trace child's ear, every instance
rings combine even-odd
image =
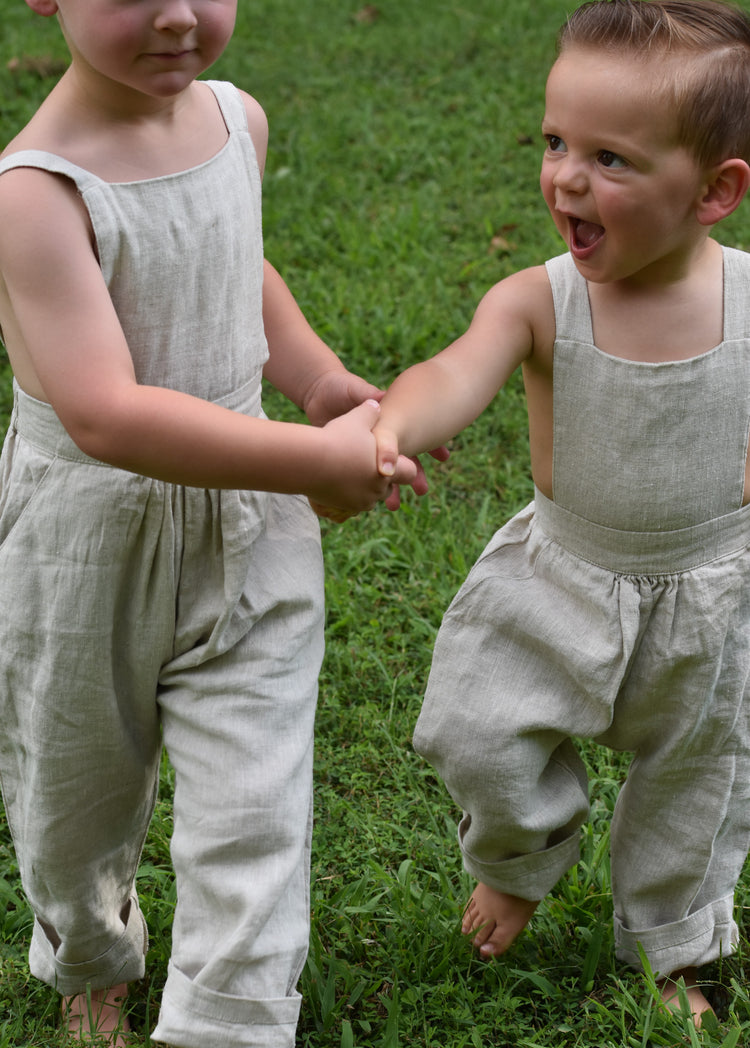
[[[24,0],[30,9],[36,13],[45,17],[49,17],[55,15],[59,9],[56,0]]]
[[[710,170],[703,188],[703,194],[698,203],[696,214],[699,222],[703,225],[713,225],[732,213],[739,205],[750,187],[750,167],[745,161],[738,158],[732,158],[722,162]]]

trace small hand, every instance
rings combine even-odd
[[[334,418],[323,427],[327,450],[321,460],[325,467],[317,478],[312,477],[306,492],[313,509],[320,515],[337,522],[341,522],[391,496],[394,485],[417,483],[418,466],[411,460],[398,454],[390,464],[388,476],[383,475],[376,467],[377,445],[372,430],[378,419],[380,408],[377,400],[369,399],[345,414]]]
[[[307,393],[303,406],[305,412],[312,425],[323,426],[332,419],[346,413],[366,400],[380,401],[384,395],[384,391],[344,368],[337,368],[320,375]]]
[[[399,457],[398,452],[398,444],[394,433],[376,426],[374,430],[377,446],[377,462],[379,472],[384,476],[393,476],[394,464]],[[416,468],[415,478],[408,483],[417,496],[422,496],[427,493],[429,487],[424,469],[418,457],[414,455],[411,459]],[[385,504],[388,509],[394,511],[400,507],[401,501],[399,483],[394,483],[390,492],[385,500]],[[439,461],[446,461],[450,455],[449,450],[443,445],[429,452],[430,456]]]

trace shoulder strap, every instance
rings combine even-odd
[[[750,254],[735,248],[723,247],[724,285],[724,341],[746,338],[750,337]]]
[[[0,175],[11,169],[26,167],[41,169],[51,173],[63,175],[73,180],[81,193],[91,186],[100,183],[100,179],[95,175],[76,165],[62,157],[42,150],[24,150],[8,155],[0,161]]]
[[[216,98],[227,126],[230,132],[248,132],[248,127],[245,106],[239,90],[231,83],[227,81],[208,80],[204,82],[212,89]]]
[[[593,344],[593,331],[587,285],[585,280],[578,271],[569,253],[548,260],[545,264],[553,295],[556,329],[556,341],[561,339],[589,344]]]

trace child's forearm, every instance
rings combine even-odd
[[[269,359],[264,368],[264,377],[300,408],[305,410],[309,392],[322,375],[329,371],[346,370],[337,356],[312,329],[282,277],[267,260],[264,265],[263,310],[263,321],[269,348]]]
[[[472,422],[482,412],[488,398],[477,398],[470,389],[462,387],[460,374],[445,366],[443,355],[438,356],[406,370],[391,385],[381,403],[381,413],[376,427],[378,431],[387,431],[395,435],[400,453],[407,456],[418,455],[444,444]]]
[[[266,261],[265,268],[263,316],[270,357],[264,369],[264,377],[303,410],[313,425],[321,426],[370,398],[378,400],[382,397],[382,390],[349,371],[337,356],[316,334],[301,311],[286,284],[274,268]]]
[[[71,436],[86,453],[113,466],[168,482],[196,487],[253,489],[305,494],[325,504],[356,510],[366,509],[385,496],[389,485],[375,472],[375,442],[370,430],[378,414],[377,404],[369,403],[323,428],[251,418],[182,393],[134,383],[108,399],[101,412],[68,423]]]
[[[482,299],[467,331],[446,348],[431,358],[410,368],[396,379],[382,400],[378,431],[387,432],[398,442],[398,451],[407,456],[416,455],[445,443],[474,421],[485,409],[516,368],[530,356],[534,342],[531,320],[537,301],[549,287],[543,270],[528,271],[494,286]]]

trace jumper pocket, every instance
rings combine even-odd
[[[549,539],[534,528],[533,507],[527,507],[510,520],[495,533],[473,566],[462,588],[466,588],[487,577],[521,580],[533,577],[536,571],[537,560],[549,544]]]
[[[24,517],[30,512],[45,484],[55,461],[55,457],[42,452],[25,442],[15,433],[8,433],[0,461],[0,550],[4,547],[10,537]]]

